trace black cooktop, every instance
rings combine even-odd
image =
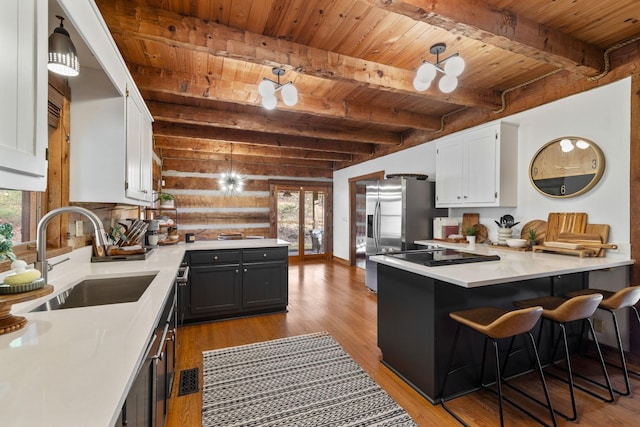
[[[407,261],[413,263],[428,266],[438,266],[459,264],[499,260],[501,258],[497,255],[483,255],[460,251],[452,249],[443,249],[439,248],[434,250],[399,253],[395,254],[386,254],[389,256]]]

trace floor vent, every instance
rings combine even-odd
[[[180,371],[179,386],[178,396],[180,396],[198,392],[199,390],[199,368],[193,368]]]

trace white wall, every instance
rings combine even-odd
[[[461,217],[464,212],[480,212],[480,222],[489,228],[489,237],[494,239],[497,227],[493,221],[505,214],[510,214],[522,224],[534,219],[546,220],[549,212],[587,212],[589,223],[611,224],[609,240],[621,246],[618,252],[629,253],[630,169],[629,153],[630,147],[630,101],[631,79],[627,79],[504,118],[503,120],[519,124],[518,161],[518,206],[514,208],[490,208],[450,209],[450,217]],[[561,136],[581,136],[593,141],[602,149],[606,162],[605,172],[600,182],[586,194],[568,199],[555,199],[543,196],[534,189],[528,178],[528,168],[532,157],[543,144]],[[418,146],[334,172],[334,255],[344,259],[349,259],[349,178],[383,170],[387,173],[423,173],[429,175],[430,180],[435,179],[435,140]],[[519,233],[519,226],[513,229],[515,234]]]

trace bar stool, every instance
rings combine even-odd
[[[589,294],[575,297],[568,299],[552,296],[536,298],[519,301],[515,301],[514,305],[519,308],[525,308],[535,306],[543,307],[542,318],[560,326],[560,332],[554,342],[552,359],[555,355],[558,344],[562,337],[564,346],[568,381],[558,377],[569,384],[573,415],[570,417],[556,410],[558,414],[569,421],[576,421],[577,415],[574,388],[578,388],[608,403],[614,400],[613,391],[600,348],[596,337],[591,318],[603,298],[602,294]],[[567,335],[565,324],[579,320],[587,322],[599,355],[603,374],[605,378],[610,397],[608,399],[598,395],[592,391],[578,385],[574,383],[570,359]],[[552,364],[556,363],[552,360]]]
[[[598,308],[609,312],[612,317],[617,340],[618,349],[620,361],[620,367],[609,363],[607,364],[623,370],[626,391],[622,392],[614,389],[615,392],[623,396],[628,396],[630,392],[629,372],[635,375],[640,375],[638,372],[629,371],[627,367],[617,317],[615,311],[624,308],[629,308],[634,312],[640,327],[640,316],[635,306],[640,300],[640,286],[635,286],[625,288],[616,292],[599,289],[587,289],[568,293],[566,296],[570,298],[581,295],[586,295],[598,293],[603,295],[603,299],[599,304]]]
[[[485,338],[483,352],[481,374],[481,388],[487,388],[483,382],[484,378],[484,373],[487,341],[491,341],[494,349],[497,391],[500,421],[500,425],[504,426],[502,385],[504,380],[501,373],[499,353],[497,340],[507,338],[513,338],[518,335],[528,334],[535,358],[548,406],[553,425],[557,425],[549,394],[540,362],[535,341],[530,331],[540,319],[542,312],[542,307],[532,307],[524,309],[510,311],[495,307],[483,307],[474,309],[448,313],[450,317],[457,322],[455,337],[448,364],[447,371],[441,389],[441,403],[444,409],[463,425],[468,426],[453,410],[446,405],[445,389],[448,378],[450,374],[465,367],[450,370],[460,332],[460,326],[464,325],[482,334]],[[547,425],[532,414],[505,397],[504,399],[540,423]]]

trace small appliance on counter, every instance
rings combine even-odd
[[[145,232],[144,245],[147,247],[157,247],[159,238],[158,234],[159,228],[159,220],[144,220],[147,222],[148,226],[146,233]]]

